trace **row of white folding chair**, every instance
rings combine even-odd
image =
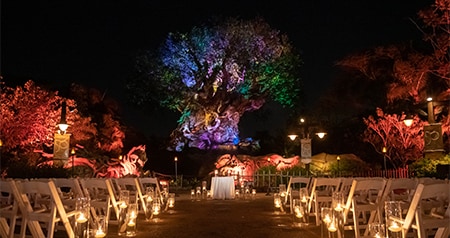
[[[61,224],[61,228],[65,230],[69,238],[75,237],[74,236],[73,228],[69,219],[73,217],[77,212],[74,210],[67,210],[62,202],[59,192],[53,180],[24,180],[18,181],[10,180],[9,183],[12,193],[20,211],[21,221],[20,237],[26,237],[27,228],[33,237],[45,237],[49,238],[53,237],[56,225]],[[44,223],[44,227],[40,225]]]

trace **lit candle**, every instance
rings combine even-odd
[[[153,213],[154,215],[158,215],[160,210],[160,205],[158,204],[154,204],[153,207]]]
[[[275,200],[275,206],[276,208],[280,208],[281,206],[280,201],[279,200]]]
[[[303,213],[301,211],[299,207],[295,207],[294,211],[295,209],[295,214],[297,218],[302,218],[303,217]]]
[[[324,221],[327,225],[328,224],[331,222],[331,219],[329,215],[327,215],[329,214],[325,215]]]
[[[303,196],[301,200],[302,203],[306,203],[307,201],[307,200],[306,196]]]
[[[96,231],[95,236],[95,238],[102,238],[106,236],[105,232],[100,228]]]
[[[328,230],[331,232],[336,232],[337,230],[335,223],[336,222],[331,222],[328,227]]]
[[[390,225],[388,229],[393,232],[400,232],[402,228],[399,226],[397,222],[393,221],[392,220],[391,227]]]
[[[85,215],[83,215],[85,214],[81,212],[78,217],[76,221],[78,222],[76,223],[83,223],[87,222],[87,219]]]
[[[169,202],[168,200],[169,204],[168,206],[171,208],[175,207],[174,206],[174,199],[173,198],[169,198]]]
[[[127,208],[127,206],[126,202],[122,201],[120,205],[120,208]]]
[[[338,203],[335,208],[335,211],[343,211],[343,208],[341,204],[339,203]]]
[[[130,227],[134,227],[136,224],[134,221],[134,219],[131,219],[128,223],[127,225]]]

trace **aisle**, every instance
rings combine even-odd
[[[190,237],[208,238],[211,237],[219,238],[244,237],[290,238],[301,237],[308,238],[321,237],[320,232],[320,227],[299,228],[293,226],[290,215],[274,211],[272,196],[267,196],[263,193],[256,195],[256,199],[212,200],[191,201],[189,195],[183,194],[176,197],[176,204],[174,209],[161,214],[158,218],[150,222],[145,221],[143,215],[140,216],[137,225],[138,233],[136,237],[179,238]],[[107,237],[117,237],[117,225],[111,224]]]

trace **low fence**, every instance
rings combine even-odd
[[[234,177],[236,184],[246,185],[250,185],[253,187],[269,191],[278,188],[279,184],[288,184],[290,176],[309,177],[306,173],[299,171],[297,172],[281,171],[274,172],[266,171],[257,172],[250,176],[241,176],[238,174],[228,174]],[[411,178],[408,167],[404,168],[385,170],[374,170],[357,172],[350,175],[342,173],[342,177],[373,177],[396,178]],[[180,187],[197,185],[202,182],[193,176],[189,176],[179,175],[177,180],[174,175],[155,173],[152,175],[161,179],[165,183],[171,183],[171,186],[176,186]],[[333,177],[331,176],[321,175],[324,177]]]
[[[280,171],[275,173],[265,172],[258,172],[251,176],[241,177],[245,181],[250,181],[253,186],[259,188],[276,188],[280,184],[287,184],[289,181],[289,177],[294,176],[301,176],[306,177],[308,175],[300,172],[296,173],[291,173],[287,171]],[[376,170],[364,171],[358,172],[346,177],[373,177],[396,178],[411,178],[410,173],[408,167],[403,168],[384,170]]]

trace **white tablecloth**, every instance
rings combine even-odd
[[[234,179],[231,175],[226,177],[212,177],[211,184],[211,195],[213,199],[234,199],[235,197],[235,190]]]

